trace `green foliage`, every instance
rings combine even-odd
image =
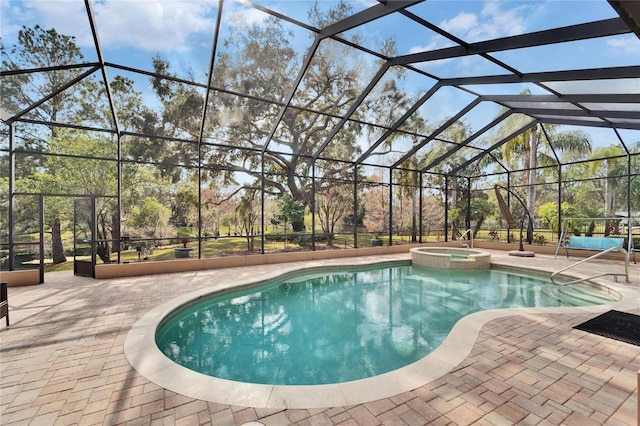
[[[162,237],[162,229],[168,226],[171,213],[170,209],[165,206],[156,199],[151,197],[146,197],[139,208],[134,209],[134,213],[131,225],[136,228],[146,230],[147,236],[154,237]]]
[[[215,85],[252,97],[218,96],[211,110],[220,112],[209,120],[211,137],[223,141],[233,141],[233,147],[221,146],[204,154],[206,164],[232,164],[235,172],[242,172],[258,181],[255,171],[264,168],[264,185],[267,192],[276,196],[287,194],[307,208],[310,204],[311,171],[314,155],[322,149],[324,157],[340,159],[353,158],[362,150],[357,138],[366,137],[367,127],[360,124],[359,120],[384,123],[392,122],[410,101],[395,82],[399,78],[397,73],[389,72],[350,117],[350,130],[331,134],[335,124],[332,114],[342,115],[358,96],[377,70],[368,61],[358,59],[362,53],[345,44],[327,40],[319,45],[293,100],[297,108],[287,108],[274,135],[271,127],[280,114],[280,108],[266,102],[257,102],[254,98],[283,102],[291,90],[303,58],[290,33],[283,21],[275,18],[268,18],[259,23],[249,21],[237,24],[242,27],[228,35],[216,60]],[[310,22],[319,24],[347,18],[352,12],[353,4],[342,0],[329,9],[313,7],[309,12]],[[353,168],[347,163],[318,162],[315,166],[319,173],[326,177],[346,178]],[[224,167],[216,167],[206,171],[210,178],[225,178],[224,184],[238,184],[234,174],[226,173]],[[261,151],[266,137],[279,153],[269,152],[262,158],[254,153]],[[385,43],[385,53],[394,56],[394,42]],[[320,110],[323,114],[314,113],[309,110]]]
[[[486,219],[493,213],[494,209],[494,205],[489,202],[487,193],[475,191],[472,193],[472,197],[470,211],[471,221],[475,220],[474,233],[474,237],[477,236]]]
[[[304,223],[305,206],[301,202],[297,201],[289,194],[284,194],[277,202],[279,213],[272,218],[279,223],[289,224]],[[294,227],[293,231],[297,231]]]
[[[198,195],[195,185],[181,185],[178,188],[173,198],[172,209],[172,221],[177,227],[184,227],[194,225],[197,219]]]
[[[332,244],[333,235],[336,231],[336,226],[342,219],[346,213],[353,210],[352,189],[346,185],[338,185],[332,182],[327,182],[325,188],[321,188],[316,194],[316,204],[317,216],[322,230],[329,239],[329,245]]]
[[[247,251],[254,251],[254,235],[256,232],[256,225],[260,218],[260,206],[258,200],[258,192],[255,190],[247,190],[236,207],[237,216],[241,224],[241,229],[247,240]]]
[[[538,208],[538,215],[542,221],[543,227],[551,229],[556,232],[560,230],[560,227],[558,221],[558,207],[556,202],[547,202]],[[585,217],[576,207],[566,202],[562,202],[561,206],[563,218],[572,218]],[[569,229],[573,229],[575,226],[568,223]]]

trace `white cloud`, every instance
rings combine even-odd
[[[233,7],[231,10],[227,9],[225,15],[230,17],[227,22],[229,26],[236,28],[242,28],[247,25],[255,24],[259,24],[265,21],[269,16],[269,15],[257,9],[245,7],[245,6],[238,3],[231,3],[232,5],[241,7]]]
[[[611,47],[612,49],[611,53],[615,54],[617,56],[633,56],[640,59],[640,41],[635,35],[631,34],[632,35],[626,35],[607,40],[607,45]]]
[[[525,17],[529,6],[518,6],[510,9],[506,9],[506,3],[502,1],[486,1],[480,12],[476,13],[461,10],[454,18],[442,20],[438,25],[442,29],[463,40],[470,43],[524,33],[526,28]],[[451,42],[439,36],[433,36],[426,45],[414,46],[410,49],[410,53],[424,52],[450,46]]]
[[[126,2],[111,0],[95,4],[94,11],[102,45],[106,48],[123,47],[134,47],[149,51],[185,51],[190,49],[189,37],[202,33],[212,34],[215,23],[215,14],[211,12],[215,9],[216,2],[190,2],[176,1],[142,0]]]
[[[451,46],[451,43],[447,43],[446,39],[437,38],[433,38],[428,44],[419,46],[414,46],[409,49],[409,54],[417,53],[421,52],[425,52],[442,48],[447,46]]]
[[[92,3],[92,7],[100,40],[104,49],[130,47],[151,51],[185,51],[191,48],[190,38],[197,35],[214,33],[216,0],[201,1],[133,0],[129,1],[117,0],[99,0]],[[20,8],[16,6],[12,10],[11,20],[22,17],[31,17],[22,21],[21,25],[31,26],[37,23],[45,29],[54,28],[60,33],[75,36],[78,44],[83,47],[93,46],[87,14],[83,0],[50,0],[26,2]],[[3,0],[3,25],[5,13],[5,1]]]
[[[505,9],[505,3],[497,1],[486,1],[480,14],[469,13],[462,11],[452,19],[441,22],[440,27],[469,43],[519,34],[524,33],[525,27],[525,14],[527,7],[521,6],[510,9]]]
[[[525,23],[525,15],[529,8],[525,6],[516,7],[508,10],[501,7],[506,3],[496,1],[485,2],[482,14],[487,20],[482,26],[482,30],[487,36],[487,38],[495,38],[515,35],[524,33],[526,28]]]
[[[84,3],[79,0],[54,0],[50,1],[36,1],[26,2],[2,1],[2,36],[15,36],[22,26],[31,27],[38,25],[46,30],[54,28],[58,33],[76,37],[78,39],[86,39],[88,24]]]
[[[472,13],[468,13],[461,11],[458,15],[451,19],[441,22],[439,26],[444,30],[453,34],[462,34],[473,29],[478,27],[478,16]]]
[[[19,7],[8,1],[0,1],[0,34],[5,42],[6,43],[11,44],[15,42],[14,38],[24,23],[33,21],[32,12],[23,8]]]

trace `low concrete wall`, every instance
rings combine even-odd
[[[124,264],[104,264],[96,265],[95,274],[97,279],[103,279],[190,271],[271,264],[326,259],[401,253],[407,253],[412,247],[431,246],[449,246],[460,247],[458,242],[443,243],[413,244],[376,247],[367,247],[355,249],[326,250],[299,252],[293,252],[226,257],[221,257],[201,259],[193,259],[158,261],[148,261]]]
[[[189,259],[158,261],[151,261],[117,264],[96,264],[95,273],[97,279],[104,279],[202,270],[302,261],[376,255],[408,252],[411,248],[435,246],[446,247],[461,247],[459,241],[445,242],[399,245],[376,247],[366,247],[354,249],[325,250],[301,252],[292,252],[272,254],[222,257],[199,259]],[[9,287],[39,284],[39,270],[6,271],[0,271],[0,280],[8,282]],[[513,243],[482,241],[474,241],[474,248],[500,250],[507,251],[519,249],[519,243]],[[541,254],[555,255],[556,245],[524,245],[525,250]],[[570,257],[588,257],[596,252],[587,250],[570,250]],[[612,253],[602,258],[623,259],[623,253]],[[558,256],[566,256],[562,249]]]
[[[0,281],[7,282],[9,287],[17,287],[22,286],[35,285],[40,284],[40,271],[37,269],[32,269],[28,270],[6,271],[0,271]]]

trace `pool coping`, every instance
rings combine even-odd
[[[335,384],[317,385],[270,385],[239,382],[207,376],[174,363],[159,350],[155,342],[156,330],[166,317],[187,304],[194,303],[212,295],[253,287],[277,278],[310,270],[352,267],[363,267],[403,263],[408,260],[363,259],[346,259],[328,264],[315,261],[283,266],[280,270],[265,274],[258,278],[237,283],[225,283],[188,293],[156,307],[149,311],[132,326],[124,341],[124,353],[131,366],[145,378],[168,390],[193,398],[223,404],[271,409],[324,408],[365,403],[397,395],[423,386],[439,378],[456,368],[471,352],[482,327],[491,320],[515,315],[562,314],[599,314],[612,309],[625,310],[637,308],[637,293],[621,285],[596,279],[594,283],[611,289],[620,294],[622,300],[602,305],[559,308],[508,308],[477,312],[464,317],[457,322],[448,336],[438,348],[420,360],[399,369],[373,377]],[[524,269],[550,275],[549,271],[543,268],[519,266],[518,269]],[[492,265],[509,268],[515,267],[511,264],[492,259]],[[574,273],[565,275],[576,278],[587,278],[583,275]]]

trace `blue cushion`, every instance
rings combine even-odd
[[[569,248],[599,250],[605,250],[613,247],[617,247],[622,248],[623,244],[623,238],[595,237],[591,237],[571,236],[569,240]]]

